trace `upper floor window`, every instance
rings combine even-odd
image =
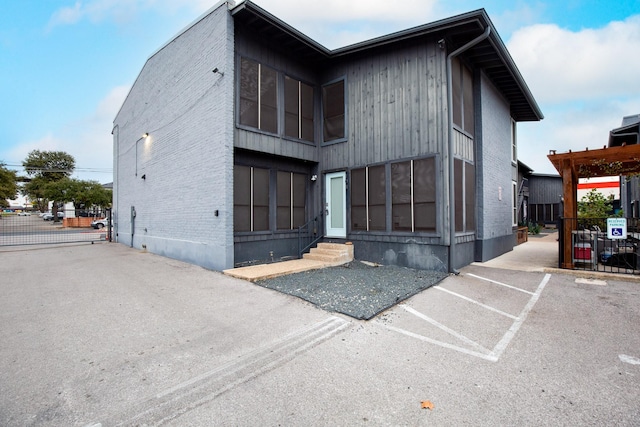
[[[339,140],[345,138],[345,84],[344,79],[339,81],[323,86],[322,91],[323,123],[323,137],[324,142],[329,142]]]
[[[314,141],[314,92],[313,87],[285,75],[284,82],[284,89],[285,95],[284,99],[285,121],[285,136],[299,139],[307,141]]]
[[[471,71],[458,58],[454,58],[452,62],[452,75],[453,123],[466,133],[472,136],[474,135],[474,129],[475,121],[474,116],[473,77]]]
[[[277,71],[256,62],[242,57],[240,66],[241,70],[240,75],[240,95],[239,118],[240,124],[273,133],[277,133],[278,128],[277,123]]]

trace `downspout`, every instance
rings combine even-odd
[[[448,125],[448,161],[449,183],[449,255],[448,259],[449,263],[448,268],[449,273],[459,274],[455,267],[454,257],[455,251],[455,194],[454,159],[453,136],[453,112],[452,107],[453,103],[452,88],[452,65],[451,67],[452,58],[457,56],[484,40],[490,35],[491,26],[487,26],[483,34],[447,55],[446,65],[447,79]]]

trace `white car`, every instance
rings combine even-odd
[[[92,221],[91,226],[94,228],[98,229],[102,229],[103,227],[107,227],[109,224],[109,220],[106,218],[102,218],[104,219],[99,219]]]
[[[31,216],[31,213],[30,212],[22,211],[17,214],[19,216]]]

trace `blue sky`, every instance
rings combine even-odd
[[[483,7],[488,13],[545,115],[543,122],[519,124],[519,159],[539,173],[555,173],[546,156],[551,149],[562,151],[598,148],[606,144],[609,130],[619,126],[623,116],[640,113],[640,0],[600,1],[565,0],[517,1],[408,0],[392,2],[385,0],[254,0],[260,6],[325,46],[335,48]],[[65,151],[76,157],[76,178],[112,182],[112,121],[127,93],[148,57],[187,25],[218,2],[211,0],[18,0],[4,3],[0,21],[0,139],[0,160],[9,165],[19,165],[32,149]]]

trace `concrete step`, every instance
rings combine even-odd
[[[312,253],[304,254],[302,259],[274,263],[249,266],[224,270],[223,273],[229,276],[254,282],[260,280],[271,278],[294,273],[316,269],[341,265],[353,261],[353,244],[320,243],[317,248],[312,248]]]
[[[319,243],[316,248],[312,248],[309,253],[303,254],[303,259],[321,261],[335,265],[353,261],[353,244],[347,244],[325,243]]]

